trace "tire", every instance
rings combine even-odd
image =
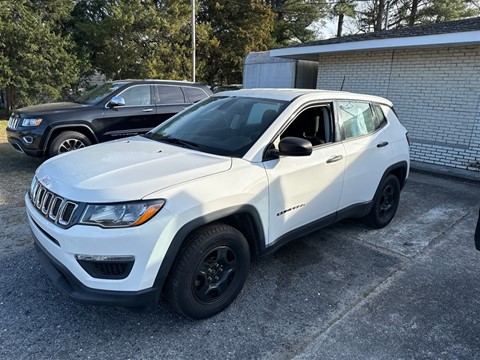
[[[373,206],[369,214],[365,217],[365,221],[368,226],[378,229],[385,227],[391,222],[398,208],[400,197],[400,184],[398,178],[393,175],[388,175],[380,184],[375,195],[373,202]]]
[[[166,299],[175,310],[192,319],[202,319],[210,317],[224,310],[235,299],[242,289],[247,276],[250,259],[250,253],[248,243],[244,236],[233,227],[219,223],[204,226],[190,236],[181,250],[174,265],[166,284]]]
[[[62,132],[55,137],[50,144],[48,152],[49,157],[51,157],[67,152],[85,147],[91,145],[91,142],[89,138],[83,134],[75,131],[66,131]]]

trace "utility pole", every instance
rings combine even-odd
[[[196,21],[195,16],[196,11],[195,10],[195,0],[192,0],[192,36],[191,34],[192,42],[192,81],[195,82],[196,80],[196,42],[195,25]]]

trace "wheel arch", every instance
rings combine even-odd
[[[255,207],[251,205],[242,205],[228,208],[206,215],[197,218],[183,225],[175,235],[170,245],[162,262],[154,283],[154,288],[162,289],[165,282],[177,258],[179,252],[189,235],[201,227],[212,223],[219,222],[224,223],[237,229],[244,235],[249,245],[251,257],[254,258],[259,257],[265,247],[265,237],[260,216]]]
[[[59,134],[66,131],[75,131],[81,133],[87,137],[93,144],[98,143],[98,140],[91,128],[89,126],[80,124],[74,125],[59,125],[52,128],[46,138],[44,146],[44,153],[47,153],[51,143],[55,138]]]
[[[407,161],[402,161],[392,165],[388,168],[385,171],[379,184],[389,175],[391,174],[395,176],[396,176],[399,181],[400,185],[400,189],[404,189],[403,188],[406,182],[408,171],[408,165]]]

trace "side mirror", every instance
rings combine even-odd
[[[121,106],[125,105],[125,101],[123,97],[118,96],[114,96],[110,101],[109,100],[108,107],[112,108],[114,107]]]
[[[280,141],[279,146],[278,155],[291,156],[307,156],[311,155],[312,151],[312,143],[306,139],[295,137],[286,137]]]

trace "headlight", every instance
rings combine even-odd
[[[39,126],[42,121],[42,119],[40,118],[24,118],[22,122],[22,126]]]
[[[135,202],[120,204],[91,204],[87,206],[81,219],[80,223],[84,224],[95,225],[103,227],[127,227],[140,225],[151,219],[154,215],[158,213],[165,203],[165,200],[153,200],[151,201]]]

